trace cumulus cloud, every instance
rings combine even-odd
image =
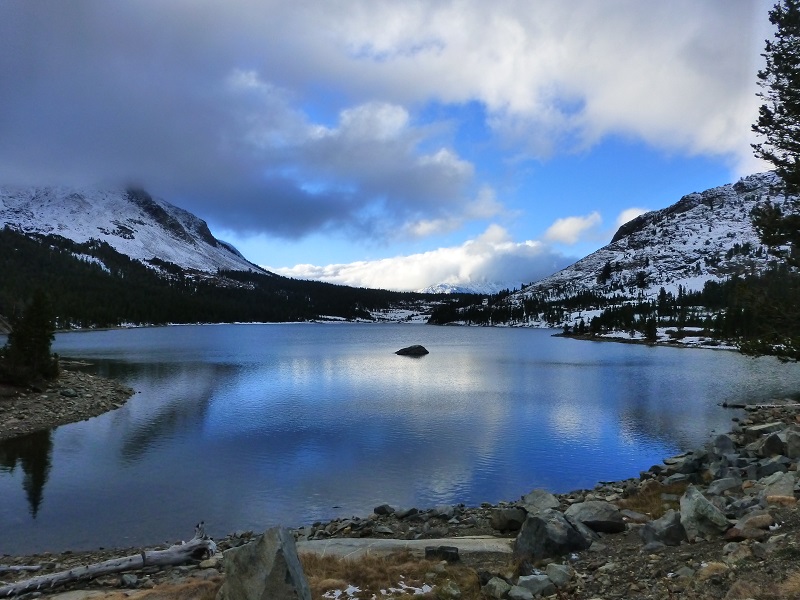
[[[596,211],[584,216],[573,216],[557,219],[546,231],[544,235],[545,240],[553,242],[560,242],[566,244],[576,244],[588,232],[595,231],[602,221],[600,214]]]
[[[82,0],[78,5],[37,0],[6,0],[0,4],[0,126],[0,178],[7,183],[95,183],[135,181],[227,229],[295,238],[314,232],[337,230],[386,239],[401,234],[424,236],[455,230],[469,220],[487,220],[503,211],[502,200],[481,201],[477,170],[454,143],[453,124],[424,117],[425,106],[481,104],[497,150],[517,159],[583,149],[612,133],[672,151],[732,157],[743,169],[752,165],[749,126],[755,115],[754,75],[766,32],[764,0],[678,0],[653,4],[632,0],[608,1],[446,0],[441,2],[374,0],[334,0],[312,3],[243,0],[186,2]]]
[[[312,279],[353,286],[411,291],[442,283],[456,285],[483,283],[495,283],[516,287],[532,282],[547,276],[570,264],[574,259],[566,257],[538,241],[513,242],[505,228],[492,224],[481,235],[458,246],[446,247],[427,252],[378,260],[320,266],[304,264],[288,268],[264,267],[285,276],[304,279]]]

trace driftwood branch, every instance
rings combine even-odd
[[[216,544],[204,533],[204,525],[201,521],[196,528],[195,537],[188,542],[174,545],[165,550],[144,551],[138,554],[50,574],[37,576],[30,579],[0,587],[0,599],[35,591],[47,590],[76,581],[87,580],[110,574],[136,570],[151,566],[170,566],[183,564],[189,560],[216,553]]]

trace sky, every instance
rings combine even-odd
[[[282,0],[72,0],[4,0],[0,4],[0,184],[105,187],[136,185],[205,219],[216,237],[232,243],[251,261],[281,274],[360,286],[413,290],[440,283],[459,285],[494,283],[517,287],[548,275],[608,243],[618,225],[645,211],[666,207],[688,193],[708,189],[770,167],[753,159],[751,125],[757,116],[756,75],[770,30],[767,13],[772,3],[762,0],[602,0]]]

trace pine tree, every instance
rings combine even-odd
[[[800,192],[800,126],[800,40],[800,0],[780,0],[769,13],[769,20],[777,29],[774,40],[767,40],[765,44],[766,67],[758,72],[758,83],[762,90],[758,95],[766,102],[760,107],[757,121],[752,127],[753,131],[766,138],[764,142],[753,144],[756,156],[772,163],[785,184],[787,193],[794,194]]]
[[[37,379],[52,379],[58,375],[58,362],[51,353],[51,344],[54,338],[54,321],[50,304],[45,294],[39,290],[34,295],[31,301],[22,314],[12,319],[12,328],[2,353],[2,363],[0,363],[0,378],[19,385],[27,384]]]

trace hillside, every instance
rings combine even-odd
[[[604,316],[593,333],[617,328],[627,332],[643,328],[645,319],[666,317],[671,326],[723,327],[731,336],[738,333],[748,315],[738,315],[726,309],[740,300],[739,279],[753,279],[771,271],[779,263],[761,243],[752,221],[752,213],[759,204],[770,202],[789,210],[787,199],[776,189],[780,181],[774,173],[762,173],[743,178],[736,183],[688,194],[669,207],[644,214],[621,226],[609,244],[562,270],[511,294],[496,294],[480,306],[453,301],[433,313],[432,323],[500,324],[544,327],[577,327],[582,320],[586,327],[594,317]],[[730,323],[708,321],[715,314]],[[653,329],[664,323],[653,321]]]
[[[221,270],[266,272],[250,262],[231,246],[215,238],[204,221],[192,214],[140,189],[114,190],[96,190],[46,187],[34,188],[16,188],[0,187],[0,229],[7,227],[24,234],[56,235],[80,244],[94,240],[106,243],[119,253],[158,269],[152,258],[175,265],[186,271],[212,273]]]

